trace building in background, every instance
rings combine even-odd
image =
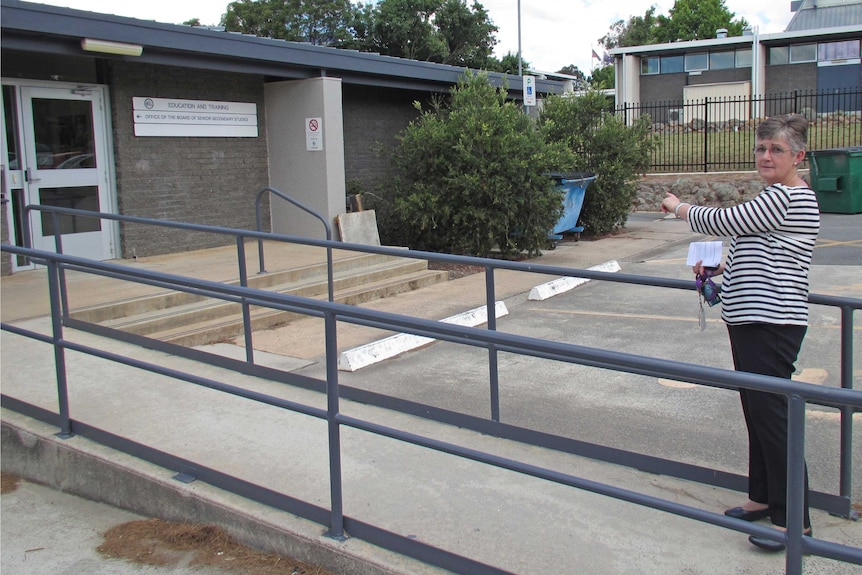
[[[759,34],[755,28],[738,37],[727,37],[727,30],[718,30],[714,39],[618,48],[609,51],[614,59],[616,79],[616,102],[618,106],[689,101],[710,98],[747,98],[781,93],[862,90],[862,0],[798,0],[790,4],[794,14],[786,30],[779,33]],[[838,104],[830,104],[824,98],[816,113],[830,112],[839,105],[846,111],[862,111],[862,103],[858,97]],[[687,122],[682,108],[662,108],[665,117],[653,118],[657,122]],[[748,110],[756,117],[763,110]]]

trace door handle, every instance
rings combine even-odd
[[[32,178],[31,175],[31,171],[33,171],[29,168],[25,170],[25,179],[27,183],[32,183],[36,182],[41,181],[41,178]]]

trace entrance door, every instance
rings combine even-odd
[[[71,87],[66,88],[22,86],[16,87],[4,86],[4,114],[7,124],[5,132],[9,151],[15,150],[8,160],[13,225],[17,235],[23,233],[23,206],[27,204],[62,207],[93,211],[112,212],[112,196],[108,182],[107,136],[103,106],[103,94],[101,88]],[[100,260],[114,258],[114,223],[91,217],[62,215],[58,217],[46,212],[31,211],[29,219],[30,240],[34,248],[55,251],[55,236],[61,233],[63,253]],[[15,243],[23,243],[23,238],[15,237]],[[10,120],[17,125],[11,129],[8,124]],[[11,96],[16,102],[7,102]]]

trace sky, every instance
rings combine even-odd
[[[602,56],[602,51],[598,39],[607,34],[612,24],[620,19],[626,21],[632,16],[642,16],[653,5],[657,6],[656,14],[668,15],[674,0],[520,0],[520,32],[522,57],[535,70],[550,72],[556,71],[568,65],[575,65],[587,75],[598,62],[591,57],[593,48]],[[203,25],[217,25],[230,0],[149,0],[145,2],[109,0],[38,0],[41,3],[175,24],[198,17]],[[739,18],[743,17],[762,33],[782,32],[791,19],[790,0],[725,0],[725,6]],[[498,58],[509,52],[517,55],[519,43],[519,0],[478,0],[489,13],[490,18],[499,29],[496,35],[498,42],[494,52]]]

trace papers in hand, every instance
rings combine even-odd
[[[707,242],[694,242],[690,244],[686,265],[695,266],[699,260],[704,267],[719,267],[722,255],[722,241],[709,241]]]

